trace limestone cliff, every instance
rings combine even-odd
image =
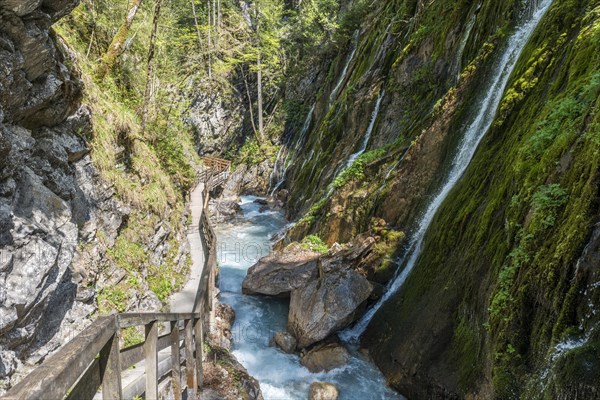
[[[72,12],[79,2],[71,0],[35,0],[21,1],[1,0],[0,5],[0,392],[20,378],[31,367],[74,336],[100,313],[129,310],[159,310],[167,296],[182,282],[187,267],[185,186],[181,186],[181,192],[169,199],[171,207],[156,211],[128,196],[123,180],[116,181],[117,161],[105,166],[102,150],[113,157],[121,152],[115,141],[99,145],[98,141],[113,136],[124,135],[133,123],[126,125],[114,119],[115,99],[98,91],[88,69],[83,67],[87,59],[71,41],[75,38],[58,35],[51,27]],[[134,179],[145,182],[137,194],[151,186],[153,202],[174,186],[169,176],[159,165],[158,158],[149,150],[144,156],[147,165],[155,165],[156,176],[140,173]],[[126,332],[124,340],[135,340],[136,332]],[[103,103],[90,95],[102,96],[113,103]],[[151,185],[161,185],[159,191]]]

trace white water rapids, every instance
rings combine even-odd
[[[271,250],[271,237],[286,226],[287,222],[281,213],[276,211],[259,212],[261,205],[254,202],[257,197],[243,196],[241,205],[243,216],[231,225],[219,224],[216,231],[218,239],[218,257],[220,269],[219,284],[221,301],[232,306],[237,314],[232,331],[234,340],[233,354],[260,383],[265,400],[307,400],[310,383],[317,381],[332,382],[339,388],[341,400],[362,399],[403,399],[400,395],[388,388],[380,371],[359,353],[351,349],[352,357],[347,365],[329,372],[312,373],[299,364],[299,356],[285,353],[268,344],[274,333],[285,330],[287,324],[288,300],[243,295],[241,291],[242,282],[248,270],[259,258],[268,254]]]

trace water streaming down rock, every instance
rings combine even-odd
[[[350,65],[353,60],[357,50],[358,46],[359,30],[355,30],[353,37],[353,47],[351,52],[347,59],[346,63],[344,67],[336,85],[332,91],[329,99],[331,104],[334,101],[341,88],[344,81],[348,73]]]
[[[536,27],[554,0],[543,0],[538,2],[534,12],[520,25],[510,38],[505,49],[494,68],[493,78],[489,82],[488,86],[482,89],[484,96],[478,104],[478,110],[474,119],[468,126],[454,158],[448,177],[420,220],[418,229],[414,234],[405,256],[402,260],[399,272],[391,282],[385,295],[351,328],[343,332],[340,336],[347,341],[355,341],[360,337],[377,311],[403,284],[413,269],[421,253],[424,237],[438,209],[466,170],[480,142],[490,127],[493,121],[511,74],[524,48]]]
[[[369,124],[361,143],[361,147],[354,153],[349,156],[345,163],[343,163],[341,167],[336,170],[335,176],[328,188],[327,196],[331,195],[334,189],[334,183],[337,178],[346,170],[365,152],[369,142],[375,126],[380,110],[381,103],[385,95],[385,89],[381,89],[373,111],[371,117]]]
[[[305,120],[299,136],[293,148],[285,149],[286,145],[283,145],[278,153],[276,161],[272,172],[270,176],[270,181],[271,187],[269,191],[271,197],[281,186],[284,182],[289,168],[297,156],[299,150],[305,139],[311,125],[316,105],[317,104],[313,104]],[[278,179],[275,184],[273,187],[274,179]]]
[[[465,31],[458,48],[456,56],[453,63],[452,69],[457,77],[457,81],[460,80],[460,77],[462,69],[462,59],[466,46],[471,35],[472,29],[474,28],[477,17],[477,12],[471,16],[467,25]],[[478,11],[481,6],[481,3],[479,3],[476,12]]]
[[[375,105],[375,107],[371,115],[371,118],[366,132],[361,143],[359,150],[351,155],[346,162],[342,171],[350,167],[356,160],[359,157],[366,151],[367,146],[369,142],[375,126],[380,110],[381,103],[385,95],[385,90],[381,89]]]

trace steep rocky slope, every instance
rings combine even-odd
[[[597,318],[598,296],[596,259],[598,211],[598,136],[599,2],[575,0],[553,3],[518,61],[491,127],[465,175],[444,202],[425,239],[423,252],[404,286],[378,311],[361,341],[396,389],[411,397],[572,398],[577,392],[588,399],[598,395],[598,367]],[[299,240],[309,234],[316,234],[329,244],[347,242],[370,227],[374,218],[381,218],[398,230],[405,231],[409,240],[424,209],[444,182],[465,127],[474,116],[486,85],[511,32],[542,3],[538,1],[398,1],[379,3],[372,9],[360,9],[360,2],[349,3],[347,15],[356,13],[345,26],[345,44],[322,54],[288,85],[287,99],[297,105],[293,118],[288,118],[283,140],[285,157],[279,158],[285,179],[280,187],[290,191],[289,216],[298,220],[286,240]],[[400,246],[395,252],[401,257],[406,249]]]
[[[94,308],[88,304],[94,298],[80,284],[85,274],[76,258],[79,241],[92,241],[96,229],[101,228],[114,238],[128,209],[116,200],[112,189],[102,185],[90,160],[89,149],[81,134],[91,129],[90,110],[80,105],[82,84],[77,73],[65,66],[69,56],[64,47],[49,31],[50,25],[67,13],[77,4],[73,1],[24,2],[1,2],[0,7],[0,32],[2,75],[0,79],[0,140],[1,156],[0,227],[1,264],[0,273],[0,346],[0,378],[10,376],[18,365],[16,357],[40,359],[57,344],[48,343],[61,328],[61,322],[65,321],[64,329],[76,329],[85,323],[84,319]]]
[[[134,137],[140,131],[138,118],[127,103],[104,82],[102,89],[94,79],[89,66],[96,51],[103,51],[106,44],[99,38],[93,53],[77,39],[77,24],[69,13],[80,15],[89,4],[63,0],[15,1],[0,1],[0,392],[48,354],[66,342],[100,313],[130,310],[159,310],[168,296],[184,279],[188,263],[185,230],[187,222],[186,193],[193,181],[193,169],[198,160],[192,146],[185,162],[168,165],[177,157],[179,147],[168,147],[170,160],[165,158],[164,137],[170,135],[168,126],[162,126],[162,142],[135,143]],[[182,130],[176,139],[183,148],[192,139],[189,131]],[[141,334],[128,329],[122,338],[129,343],[139,340]],[[187,169],[192,170],[192,179],[186,181]],[[131,51],[132,62],[137,52]],[[60,35],[52,29],[59,27]]]

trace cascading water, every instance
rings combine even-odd
[[[297,156],[299,150],[304,141],[312,122],[316,104],[313,104],[305,120],[298,139],[292,149],[285,150],[285,145],[282,146],[279,152],[272,172],[270,178],[271,187],[269,192],[271,196],[279,189],[285,180],[288,170]],[[275,177],[277,180],[273,187]]]
[[[346,63],[344,67],[336,85],[332,91],[330,95],[330,104],[335,99],[346,77],[351,63],[356,53],[358,46],[359,30],[356,30],[353,37],[353,47],[351,52],[347,59]]]
[[[493,78],[489,82],[488,86],[483,88],[482,92],[486,96],[480,101],[477,114],[466,130],[453,161],[451,169],[446,181],[427,209],[420,221],[418,230],[413,236],[406,254],[401,263],[404,267],[401,271],[392,281],[386,293],[352,328],[345,331],[340,335],[345,341],[355,341],[360,337],[377,311],[404,283],[406,279],[413,269],[421,253],[424,237],[437,211],[467,168],[480,142],[491,126],[511,74],[523,50],[536,27],[554,0],[535,1],[536,6],[530,17],[519,26],[516,31],[510,38],[507,45],[494,70]]]
[[[351,155],[346,162],[342,171],[346,169],[352,165],[356,160],[359,157],[364,153],[366,149],[376,123],[379,114],[381,103],[385,95],[385,90],[381,89],[373,111],[371,117],[367,130],[364,136],[362,141],[361,146],[358,151]]]
[[[328,196],[332,193],[334,189],[333,184],[338,176],[339,176],[346,170],[365,152],[369,142],[377,120],[380,110],[381,103],[385,95],[385,90],[381,89],[376,102],[375,107],[371,115],[369,125],[361,143],[361,146],[358,151],[350,155],[344,164],[336,171],[335,176],[332,182],[329,186],[327,196]]]
[[[470,18],[465,30],[465,32],[460,42],[456,57],[453,64],[453,70],[457,77],[457,81],[460,80],[460,76],[462,68],[462,57],[464,53],[467,44],[473,28],[474,28],[477,17],[477,15],[475,14]],[[479,3],[478,9],[481,5]]]

